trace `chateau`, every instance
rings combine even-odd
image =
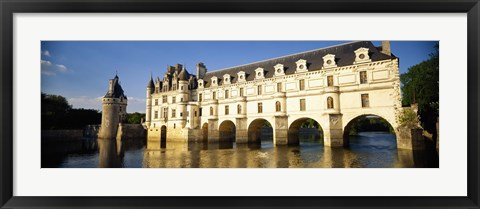
[[[358,41],[304,52],[209,72],[203,63],[196,64],[196,74],[191,74],[181,65],[169,66],[164,76],[155,80],[151,77],[146,89],[146,118],[143,126],[147,129],[149,148],[154,149],[159,143],[163,147],[171,141],[202,141],[215,142],[234,139],[236,143],[246,143],[259,141],[261,127],[269,123],[273,130],[273,144],[278,145],[295,144],[299,143],[299,130],[302,123],[309,119],[316,120],[323,131],[324,145],[333,147],[348,145],[348,130],[353,120],[366,115],[372,115],[384,118],[396,131],[398,148],[409,148],[411,142],[403,142],[398,133],[398,115],[401,111],[401,101],[399,71],[399,60],[391,53],[389,41],[383,41],[381,46],[375,46],[369,41]]]

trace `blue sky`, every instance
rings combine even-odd
[[[129,98],[127,112],[145,112],[146,86],[151,73],[162,78],[168,65],[183,64],[191,74],[195,74],[195,65],[199,62],[205,63],[208,71],[212,71],[300,52],[321,48],[344,43],[349,41],[41,41],[41,91],[48,94],[55,94],[64,96],[74,108],[84,108],[101,110],[101,97],[106,93],[108,86],[108,80],[114,77],[117,71],[124,91]],[[391,41],[391,52],[400,58],[400,73],[406,72],[408,68],[429,58],[429,54],[433,52],[436,41]],[[373,41],[374,45],[381,46],[381,41]]]

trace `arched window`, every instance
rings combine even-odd
[[[328,97],[327,100],[327,108],[329,109],[333,109],[334,107],[333,98],[332,97]]]
[[[240,104],[238,104],[237,107],[237,114],[241,114],[242,112],[241,108],[242,108]]]
[[[278,101],[276,101],[276,112],[280,112],[281,110],[281,103]]]
[[[210,115],[213,115],[213,107],[210,107]]]

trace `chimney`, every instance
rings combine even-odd
[[[204,63],[200,63],[202,62],[199,63],[196,65],[197,69],[197,79],[203,79],[203,78],[205,75],[207,71],[206,67],[205,67]]]
[[[390,41],[382,41],[382,50],[381,52],[387,55],[391,56]]]

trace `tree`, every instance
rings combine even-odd
[[[141,124],[142,120],[142,118],[145,118],[145,114],[140,113],[136,112],[135,113],[127,114],[127,120],[129,124]]]
[[[53,129],[83,129],[87,125],[96,124],[100,124],[101,120],[101,113],[96,110],[79,108],[81,109],[75,109],[70,105],[65,97],[58,95],[52,95],[41,93],[41,126],[42,130]]]
[[[49,95],[41,92],[41,120],[42,124],[41,125],[42,129],[56,129],[62,123],[61,121],[65,118],[66,114],[73,108],[69,104],[65,97],[57,95]]]
[[[435,47],[435,52],[431,54],[429,59],[422,62],[409,68],[408,71],[400,76],[401,81],[403,85],[402,90],[403,97],[402,104],[405,105],[418,104],[418,112],[420,116],[420,120],[423,128],[431,133],[436,133],[435,128],[436,121],[439,114],[438,110],[439,102],[439,49],[438,44]]]

